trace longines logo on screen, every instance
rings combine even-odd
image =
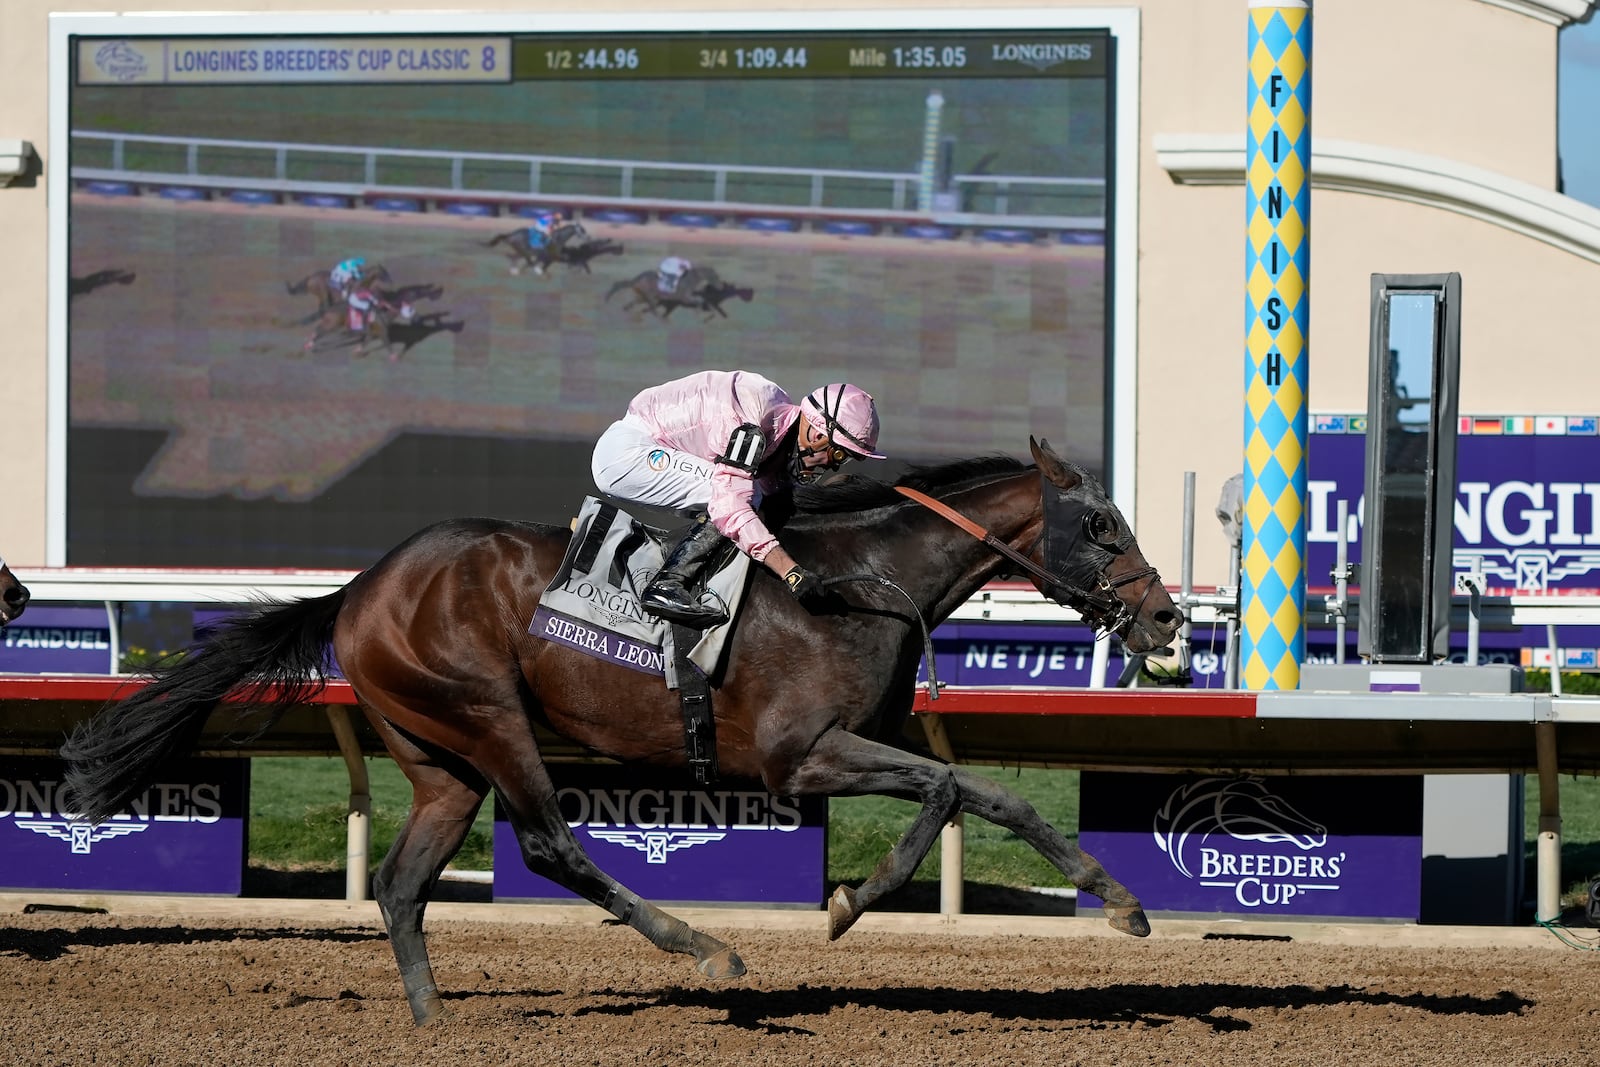
[[[1185,879],[1198,880],[1202,886],[1231,890],[1239,905],[1254,908],[1286,905],[1304,893],[1339,890],[1346,857],[1344,852],[1324,856],[1320,851],[1328,844],[1327,829],[1294,809],[1258,778],[1205,778],[1176,788],[1154,815],[1155,842]]]
[[[1015,43],[993,44],[991,58],[996,61],[1015,61],[1041,72],[1064,62],[1083,62],[1091,59],[1093,55],[1092,44],[1085,42],[1063,43],[1042,43]]]
[[[61,783],[48,779],[0,778],[0,821],[9,820],[16,829],[60,840],[73,854],[88,855],[95,844],[141,833],[158,823],[218,823],[223,815],[220,783],[156,783],[129,805],[129,810],[95,826],[75,817]]]
[[[590,838],[644,853],[650,864],[666,864],[672,854],[697,846],[723,841],[733,832],[792,832],[800,828],[803,815],[793,799],[774,796],[762,790],[690,790],[579,788],[567,787],[558,791],[559,806],[570,827]]]

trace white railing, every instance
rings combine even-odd
[[[989,206],[987,211],[929,212],[917,204],[920,173],[713,163],[687,163],[512,153],[412,149],[294,142],[265,142],[72,130],[75,161],[88,154],[87,145],[103,144],[101,165],[73,164],[73,179],[353,196],[380,195],[538,201],[577,199],[587,203],[624,205],[642,202],[700,210],[779,211],[790,214],[921,219],[1052,229],[1104,229],[1105,179],[961,173],[952,177],[955,202]],[[437,180],[417,181],[418,171],[437,172]]]

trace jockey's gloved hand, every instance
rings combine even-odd
[[[784,580],[790,591],[797,601],[808,607],[820,606],[825,600],[827,596],[826,588],[820,578],[797,564],[784,575]]]

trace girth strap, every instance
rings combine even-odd
[[[674,622],[672,628],[675,665],[683,720],[687,760],[698,784],[710,784],[718,775],[716,755],[714,718],[712,713],[709,680],[688,655],[702,636],[701,632]]]

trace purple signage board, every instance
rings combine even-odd
[[[1321,776],[1221,777],[1085,771],[1081,776],[1079,845],[1094,856],[1152,912],[1265,917],[1318,917],[1420,920],[1422,847],[1422,778],[1418,776],[1325,777]],[[1100,907],[1100,899],[1080,893],[1079,912]]]
[[[1600,486],[1591,473],[1600,469],[1600,442],[1595,419],[1560,416],[1495,418],[1462,416],[1459,429],[1453,560],[1454,572],[1482,572],[1491,593],[1543,592],[1567,593],[1600,591]],[[1353,563],[1361,560],[1360,535],[1363,518],[1365,418],[1321,415],[1315,421],[1308,449],[1307,516],[1308,580],[1313,587],[1328,587],[1336,555],[1337,501],[1348,504],[1348,558]]]
[[[1023,685],[1083,688],[1091,683],[1093,645],[1090,629],[1077,624],[1026,624],[967,622],[944,624],[932,633],[937,674],[941,683],[983,687]],[[1479,663],[1538,665],[1548,640],[1543,626],[1479,631]],[[1194,688],[1221,688],[1225,681],[1225,629],[1220,625],[1194,631],[1190,660]],[[1600,644],[1600,626],[1559,626],[1558,635],[1568,668],[1583,667],[1585,655],[1592,661]],[[1336,663],[1336,631],[1330,628],[1308,628],[1306,662]],[[1125,666],[1120,642],[1113,642],[1108,664],[1107,685],[1114,685]],[[1453,634],[1450,662],[1465,663],[1467,634]],[[1355,626],[1347,630],[1345,662],[1357,662]],[[925,662],[918,680],[926,681]]]
[[[33,604],[17,620],[0,630],[0,673],[72,673],[111,674],[111,653],[110,628],[105,607],[52,607]]]
[[[827,799],[774,797],[757,783],[719,782],[702,788],[686,776],[607,765],[565,765],[551,768],[562,813],[586,852],[602,870],[642,897],[661,903],[727,903],[819,907],[824,898]],[[575,894],[527,870],[509,823],[497,812],[494,831],[494,899],[501,900],[571,901]]]
[[[94,827],[61,810],[61,763],[39,757],[0,757],[0,853],[6,857],[0,872],[0,887],[11,889],[73,890],[240,895],[247,861],[248,759],[196,759],[175,764],[121,813]]]

